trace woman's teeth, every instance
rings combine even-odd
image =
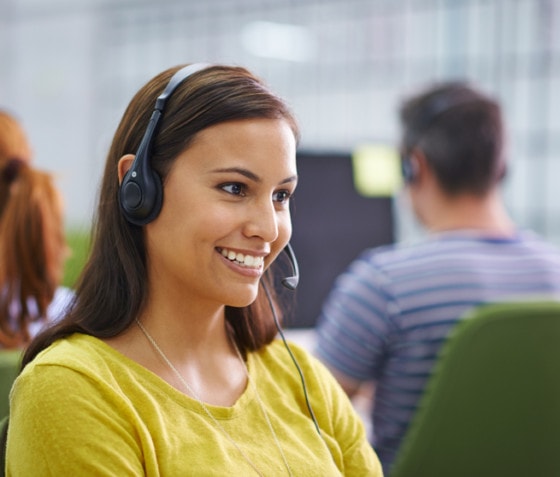
[[[220,253],[225,257],[231,261],[233,261],[242,266],[252,268],[259,268],[263,265],[264,259],[262,256],[256,256],[246,255],[225,249],[221,249]]]

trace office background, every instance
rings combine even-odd
[[[306,151],[351,152],[363,144],[394,145],[399,130],[395,111],[401,99],[419,86],[437,79],[469,78],[501,100],[508,121],[510,170],[505,187],[506,202],[513,216],[521,225],[530,227],[560,245],[560,0],[159,0],[0,0],[0,105],[17,113],[28,131],[40,166],[56,171],[66,200],[68,224],[89,224],[106,151],[120,116],[135,91],[157,72],[175,64],[195,61],[216,62],[243,65],[255,72],[290,103],[300,121],[303,133],[302,146]],[[395,194],[395,238],[402,239],[417,232]]]

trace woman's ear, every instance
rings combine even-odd
[[[132,165],[135,158],[136,157],[132,154],[126,154],[119,159],[118,164],[118,172],[119,184],[121,184],[124,177]]]

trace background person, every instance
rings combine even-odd
[[[61,286],[64,264],[68,251],[64,233],[63,209],[62,198],[50,174],[36,170],[16,159],[8,162],[0,172],[0,186],[2,190],[0,208],[0,348],[21,348],[26,346],[42,327],[59,319],[70,303],[73,295],[70,289]]]
[[[292,349],[307,383],[307,397],[296,366],[284,344],[276,339],[273,263],[287,245],[291,234],[289,199],[297,184],[296,156],[297,123],[283,102],[245,69],[236,67],[192,65],[184,69],[172,68],[151,79],[132,99],[117,130],[109,152],[101,188],[91,255],[77,286],[75,306],[61,323],[43,333],[31,344],[24,358],[24,368],[13,387],[7,441],[7,471],[10,476],[68,475],[291,475],[296,476],[381,475],[379,461],[368,443],[363,426],[344,391],[320,362],[295,345]]]
[[[65,239],[62,196],[49,173],[31,168],[32,152],[25,132],[18,121],[11,114],[0,110],[0,348],[21,348],[28,344],[31,338],[45,325],[58,319],[69,304],[73,295],[69,289],[60,285],[68,249]]]
[[[403,128],[401,144],[404,175],[415,215],[428,231],[428,236],[414,244],[399,244],[364,251],[335,282],[318,322],[316,353],[329,367],[350,396],[355,394],[362,383],[374,381],[374,397],[372,409],[372,442],[387,472],[415,410],[442,344],[458,320],[469,308],[487,302],[534,297],[560,297],[560,252],[529,231],[520,230],[509,217],[500,196],[499,186],[506,170],[504,129],[499,103],[462,81],[435,85],[404,102],[399,113]]]

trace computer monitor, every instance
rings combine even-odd
[[[354,188],[352,153],[326,153],[299,151],[297,157],[299,181],[292,205],[293,233],[291,243],[299,263],[300,281],[295,294],[294,309],[286,314],[284,324],[285,328],[308,328],[314,326],[322,306],[337,276],[366,248],[394,242],[394,223],[391,197],[363,197]]]

